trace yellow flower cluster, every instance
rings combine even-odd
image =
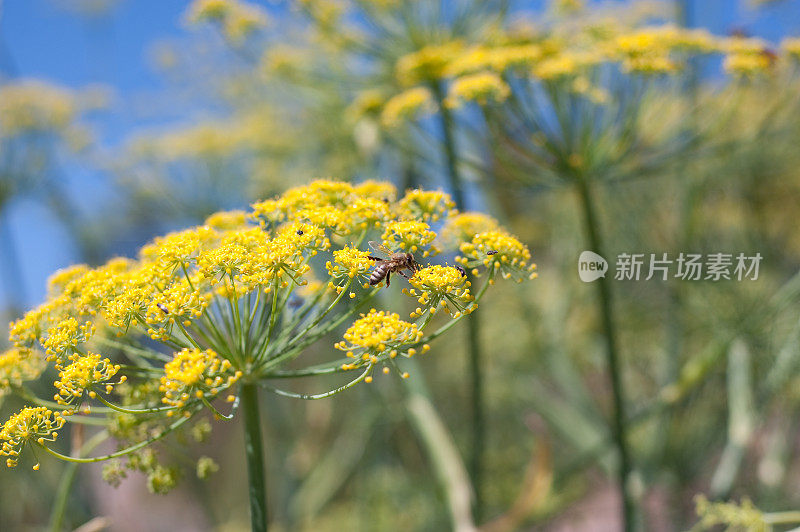
[[[370,251],[364,251],[351,247],[346,247],[342,249],[334,251],[333,256],[334,260],[326,262],[326,268],[330,276],[335,279],[339,279],[343,278],[352,279],[357,276],[363,276],[367,274],[375,262],[369,259]]]
[[[469,305],[475,299],[470,293],[470,283],[467,279],[466,272],[459,267],[436,265],[431,265],[416,271],[409,282],[414,288],[404,291],[407,295],[417,298],[419,304],[429,309],[431,314],[435,314],[439,307],[455,318],[459,318],[463,312],[470,313],[475,309],[476,305]],[[422,315],[424,311],[421,307],[417,307],[410,318],[416,318]]]
[[[0,390],[13,389],[42,373],[46,360],[53,361],[59,377],[54,383],[56,402],[73,406],[58,415],[91,416],[92,400],[122,413],[114,419],[124,440],[144,440],[149,433],[136,414],[164,423],[161,411],[190,417],[204,406],[219,414],[211,402],[246,374],[249,383],[271,375],[292,373],[279,367],[321,338],[384,288],[365,283],[377,263],[362,243],[381,239],[387,248],[413,254],[417,261],[438,252],[433,244],[438,235],[430,224],[443,224],[453,247],[459,247],[472,267],[507,272],[525,269],[530,256],[526,247],[499,229],[493,218],[475,213],[458,214],[449,195],[439,191],[409,190],[399,198],[392,184],[369,181],[359,184],[320,180],[253,205],[250,213],[237,211],[214,214],[203,225],[163,236],[142,247],[137,259],[115,258],[98,267],[76,266],[59,271],[49,279],[48,301],[10,325],[10,338],[17,348],[0,355]],[[355,320],[335,347],[353,359],[338,370],[366,367],[363,381],[376,363],[385,363],[384,370],[395,367],[395,356],[412,356],[423,342],[423,331],[439,309],[457,319],[477,306],[465,272],[459,267],[423,264],[405,269],[412,276],[407,294],[416,298],[420,306],[414,313],[415,323],[403,321],[394,312],[373,310]],[[26,409],[7,424],[5,449],[15,464],[21,442],[35,436],[45,438],[64,422],[60,417],[46,422],[47,411]],[[349,295],[357,304],[341,304],[347,286],[354,286]],[[39,347],[45,352],[40,358],[34,354]]]
[[[485,106],[488,102],[497,103],[504,101],[510,94],[511,90],[509,86],[502,80],[500,76],[493,72],[484,71],[473,74],[460,77],[453,81],[450,87],[448,97],[447,104],[451,107],[458,107],[464,102],[469,102],[473,101]]]
[[[0,353],[0,398],[2,398],[11,387],[19,386],[24,382],[37,379],[44,369],[45,365],[44,357],[40,353],[34,352],[24,349],[13,348]]]
[[[432,231],[427,223],[413,220],[405,220],[387,223],[382,237],[384,244],[388,249],[400,249],[408,252],[415,253],[422,250],[422,257],[427,257],[438,252],[436,248],[432,246],[428,247],[436,237],[436,233]]]
[[[525,275],[532,280],[537,276],[535,272],[536,264],[529,263],[531,256],[527,247],[514,237],[500,230],[490,230],[475,235],[471,242],[461,243],[460,250],[463,256],[456,259],[465,266],[472,267],[481,264],[487,268],[501,272],[504,278],[516,277],[520,283]],[[478,274],[478,270],[473,270],[473,274]]]
[[[777,58],[776,54],[770,50],[763,40],[755,38],[732,37],[723,44],[726,55],[723,64],[724,69],[730,74],[747,77],[768,71],[774,64]]]
[[[414,353],[407,348],[402,347],[419,342],[423,338],[423,333],[416,324],[411,323],[401,320],[398,314],[372,309],[366,314],[362,314],[360,319],[356,320],[346,331],[343,336],[344,340],[334,344],[336,348],[346,352],[347,356],[354,359],[352,363],[343,365],[343,369],[352,369],[366,365],[371,366],[388,359],[394,359],[402,351],[409,355]]]
[[[463,43],[456,41],[435,45],[430,45],[400,58],[396,66],[396,76],[401,85],[409,86],[428,81],[437,80],[441,78],[450,62],[458,56],[463,50]]]
[[[497,221],[487,214],[476,212],[462,212],[449,217],[445,225],[440,234],[442,240],[448,244],[457,247],[463,242],[470,242],[475,235],[483,232],[497,229],[499,225]]]
[[[518,69],[531,68],[535,62],[542,57],[542,48],[537,44],[518,44],[493,46],[483,45],[473,46],[454,58],[446,68],[444,74],[449,77],[456,77],[488,70],[500,73],[508,69]]]
[[[86,131],[75,124],[84,107],[81,103],[79,94],[60,87],[36,81],[23,80],[0,86],[0,139],[27,133],[55,133],[65,139],[72,148],[81,148],[86,142]]]
[[[187,13],[187,20],[191,23],[196,24],[202,22],[214,22],[220,24],[223,33],[228,40],[235,44],[240,43],[249,35],[267,24],[267,17],[264,11],[256,5],[236,0],[195,0],[189,7]]]
[[[210,349],[187,348],[175,353],[173,359],[165,364],[164,372],[159,389],[164,395],[161,402],[176,407],[183,407],[192,396],[199,398],[207,396],[214,397],[221,391],[229,387],[241,377],[241,371],[231,372],[231,362],[226,359],[220,359],[216,353]]]
[[[428,114],[434,110],[433,96],[431,92],[428,88],[419,86],[406,90],[390,98],[385,104],[381,112],[381,123],[387,127],[395,127],[405,121],[412,120],[422,115]]]
[[[0,430],[0,456],[8,456],[6,463],[9,468],[17,465],[19,455],[24,444],[33,442],[41,444],[47,441],[55,441],[57,437],[57,431],[64,425],[64,419],[59,412],[55,413],[46,407],[27,407],[9,417]],[[33,468],[38,470],[38,462]]]
[[[399,201],[399,205],[401,212],[405,212],[404,216],[428,222],[434,222],[450,213],[456,205],[449,195],[441,191],[427,191],[416,189],[407,191],[404,197]]]
[[[783,40],[781,44],[781,48],[785,54],[792,58],[796,60],[800,60],[800,37],[788,37]]]
[[[102,358],[99,354],[89,353],[85,355],[72,355],[72,362],[61,370],[54,385],[58,392],[54,397],[59,404],[68,405],[76,400],[80,401],[88,388],[90,397],[94,397],[96,391],[89,389],[96,385],[103,385],[106,393],[111,393],[113,389],[113,384],[107,382],[119,372],[121,366],[113,364],[108,358]],[[120,382],[124,382],[126,377],[122,376]]]
[[[85,342],[94,334],[95,328],[92,322],[88,321],[81,324],[73,317],[67,317],[52,327],[48,329],[46,337],[42,343],[48,359],[61,361],[71,355],[74,349],[77,345]]]
[[[621,55],[623,70],[645,73],[671,73],[680,70],[680,65],[674,56],[678,52],[707,53],[718,50],[718,44],[710,33],[702,29],[685,29],[670,25],[666,25],[658,27],[650,27],[617,36],[616,41],[609,48],[609,53],[612,57],[615,53]]]

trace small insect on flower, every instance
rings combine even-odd
[[[407,269],[413,273],[419,269],[419,265],[416,261],[411,253],[393,252],[382,245],[374,241],[368,243],[373,250],[389,255],[390,259],[385,259],[369,255],[369,259],[377,262],[377,263],[369,278],[369,284],[373,286],[378,284],[385,278],[387,287],[389,287],[391,274],[396,273],[408,279],[411,278],[402,271]]]
[[[301,236],[305,233],[301,230],[297,230],[296,233],[299,236]]]
[[[490,256],[495,255],[499,252],[496,250],[488,250],[486,254]]]
[[[169,314],[169,311],[166,306],[161,303],[157,303],[157,307],[165,314]]]
[[[464,268],[460,266],[457,265],[453,267],[457,270],[458,270],[462,277],[466,277],[467,274]]]

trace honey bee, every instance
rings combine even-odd
[[[390,284],[390,277],[392,273],[398,274],[409,280],[411,278],[402,271],[407,269],[413,273],[419,269],[419,265],[415,260],[411,253],[397,252],[392,252],[384,246],[374,241],[370,241],[369,246],[375,251],[381,252],[389,256],[389,259],[385,259],[371,255],[367,258],[377,262],[369,278],[369,284],[374,286],[381,282],[385,277],[387,288]]]

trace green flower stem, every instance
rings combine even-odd
[[[46,407],[54,411],[59,411],[67,409],[72,405],[65,405],[55,402],[42,399],[33,394],[32,392],[23,386],[13,386],[11,389],[17,396],[40,406]],[[106,413],[110,412],[110,409],[102,407],[95,407],[90,410],[96,413]]]
[[[764,522],[771,525],[780,524],[788,524],[800,522],[800,511],[787,511],[785,512],[766,513],[763,517]]]
[[[338,373],[346,371],[341,366],[350,362],[353,359],[347,358],[343,358],[337,360],[300,369],[295,370],[279,371],[272,373],[265,373],[259,377],[263,379],[275,379],[294,378],[327,374]]]
[[[438,479],[440,486],[444,493],[452,521],[452,530],[458,532],[472,532],[476,530],[471,511],[471,496],[473,492],[469,477],[457,448],[447,428],[431,403],[422,372],[415,370],[416,366],[415,361],[410,360],[405,363],[414,373],[413,378],[401,379],[404,389],[404,404],[409,422],[417,434]]]
[[[596,283],[606,346],[607,362],[613,399],[612,426],[612,434],[619,458],[618,479],[622,497],[622,506],[624,530],[628,532],[634,530],[635,512],[635,501],[630,489],[630,479],[632,468],[627,438],[628,430],[625,408],[625,394],[613,316],[612,295],[608,278],[604,276],[598,279]],[[586,176],[578,176],[576,183],[584,216],[586,235],[590,249],[601,256],[605,255],[598,225],[591,188]]]
[[[252,532],[266,532],[268,523],[267,494],[265,476],[264,456],[261,429],[261,423],[258,399],[258,391],[255,383],[246,383],[242,385],[240,396],[243,415],[245,438],[245,449],[249,483],[249,496]]]
[[[368,303],[377,293],[382,287],[378,286],[349,310],[344,312],[324,327],[316,332],[308,338],[298,344],[299,335],[294,338],[289,346],[285,347],[286,352],[269,360],[261,367],[262,371],[278,365],[283,362],[287,362],[295,358],[304,351],[304,349],[315,342],[320,338],[334,329]],[[316,323],[320,322],[322,318],[317,318]],[[308,329],[300,334],[304,336]],[[327,313],[334,306],[332,306],[325,312]]]
[[[203,404],[213,412],[215,416],[219,418],[229,420],[234,417],[234,413],[238,406],[239,397],[237,396],[233,405],[231,413],[227,415],[222,413],[204,396],[200,398],[200,399]],[[212,401],[214,398],[212,396]]]
[[[96,398],[110,409],[118,412],[130,414],[144,414],[168,411],[177,409],[177,407],[173,406],[151,407],[153,408],[135,409],[127,408],[115,405],[102,397],[102,392],[94,387],[91,388],[96,394]]]
[[[315,400],[330,397],[350,388],[364,380],[373,368],[373,364],[369,364],[363,372],[358,377],[344,385],[330,391],[318,394],[304,394],[289,392],[264,385],[261,385],[265,388],[278,395],[294,398],[309,400]]]
[[[73,484],[77,470],[78,464],[71,462],[66,465],[62,474],[54,501],[50,519],[49,529],[53,532],[61,532],[65,512],[71,488]],[[102,430],[94,435],[87,441],[82,446],[79,453],[81,456],[92,451],[97,446],[108,439],[109,435],[106,430]]]
[[[484,450],[485,445],[484,398],[482,371],[482,356],[479,335],[479,316],[473,312],[467,318],[467,339],[470,374],[472,417],[472,455],[470,460],[472,481],[475,490],[474,513],[477,520],[481,518],[483,502],[481,481],[483,474]],[[446,175],[449,181],[449,187],[458,210],[463,211],[465,206],[463,183],[458,167],[458,157],[454,134],[454,121],[451,111],[445,103],[443,81],[434,81],[431,88],[439,110],[447,168]]]
[[[75,463],[93,463],[107,460],[127,455],[151,444],[163,438],[185,423],[199,411],[201,407],[197,407],[187,418],[183,416],[165,429],[157,435],[122,450],[106,455],[95,457],[74,457],[59,453],[42,444],[36,443],[44,450],[51,455],[62,460]]]

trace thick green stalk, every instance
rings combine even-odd
[[[606,348],[607,363],[612,391],[613,407],[611,424],[612,434],[619,458],[618,478],[622,499],[622,511],[625,531],[634,530],[635,508],[634,498],[630,489],[630,479],[632,467],[627,439],[627,420],[625,410],[625,394],[613,315],[612,295],[608,276],[603,276],[596,281]],[[584,216],[586,236],[590,250],[605,258],[599,226],[594,207],[594,201],[590,184],[586,176],[578,176],[576,183]]]
[[[406,362],[413,373],[412,378],[402,379],[404,404],[409,422],[416,432],[437,477],[440,487],[443,491],[452,522],[452,531],[457,532],[473,532],[477,530],[471,514],[470,500],[472,492],[469,478],[457,449],[445,425],[431,403],[422,372],[414,369],[416,365],[413,359]]]
[[[475,493],[474,502],[475,521],[480,521],[483,508],[482,485],[485,439],[484,395],[481,362],[482,357],[479,336],[479,316],[476,310],[470,314],[466,320],[470,378],[472,421],[472,446],[470,462],[470,472]],[[444,102],[444,88],[441,82],[433,82],[432,87],[439,111],[447,169],[446,175],[456,208],[462,212],[465,206],[463,183],[458,166],[458,157],[454,134],[454,120],[451,112]],[[470,274],[470,282],[475,282]]]
[[[57,490],[51,514],[49,527],[52,532],[60,532],[63,526],[63,522],[68,501],[77,471],[78,463],[71,462],[66,464]],[[80,448],[79,456],[83,456],[110,437],[105,430],[96,434]]]
[[[245,449],[249,483],[249,494],[252,532],[265,532],[267,528],[268,517],[263,446],[261,428],[257,387],[251,383],[247,383],[242,386],[240,395],[245,435]]]

